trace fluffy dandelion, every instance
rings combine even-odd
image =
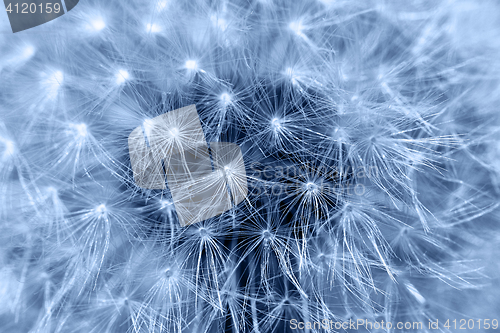
[[[449,0],[404,2],[306,0],[204,1],[123,1],[82,1],[62,18],[17,34],[3,33],[0,38],[0,301],[0,332],[290,332],[342,332],[349,321],[357,322],[356,331],[433,332],[436,320],[442,333],[454,331],[453,320],[465,320],[471,332],[488,332],[498,329],[500,216],[500,84],[499,4],[494,1]],[[163,153],[192,144],[192,125],[187,118],[160,128],[153,119],[166,113],[195,103],[206,145],[203,150],[208,174],[197,182],[196,171],[179,162],[189,175],[165,182],[163,189],[144,189],[136,185],[127,139],[137,127],[143,144],[163,169],[171,162]],[[179,192],[189,181],[203,189],[214,186],[213,195],[227,197],[226,212],[184,227],[179,224],[185,213],[176,203]],[[230,162],[218,160],[224,142],[240,147],[242,155]],[[195,202],[197,195],[184,190],[182,200]]]

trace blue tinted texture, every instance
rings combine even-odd
[[[433,332],[453,331],[467,321],[468,332],[493,332],[500,315],[500,232],[499,228],[500,176],[500,6],[494,0],[344,1],[313,0],[167,1],[87,1],[58,19],[13,35],[7,14],[0,15],[0,167],[0,333],[8,332],[136,332]],[[181,228],[169,190],[143,190],[134,184],[127,139],[132,131],[158,115],[195,103],[207,142],[231,142],[242,148],[249,193],[246,199],[224,214]]]

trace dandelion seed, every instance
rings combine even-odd
[[[273,118],[271,122],[274,129],[276,131],[280,130],[282,128],[281,121],[281,120],[277,118]]]
[[[170,130],[169,131],[170,137],[173,138],[177,138],[179,134],[179,129],[175,127]]]
[[[221,100],[224,105],[227,105],[231,103],[231,96],[227,93],[223,93],[220,97]]]
[[[158,33],[162,31],[162,27],[159,25],[155,23],[148,23],[146,26],[146,28],[147,32],[154,33]]]
[[[158,1],[156,6],[158,11],[161,11],[165,10],[169,2],[170,1],[164,0],[160,0]]]
[[[107,209],[105,204],[103,204],[99,205],[99,206],[95,208],[95,212],[98,217],[100,217],[106,213]]]
[[[43,83],[46,89],[47,96],[49,99],[53,99],[57,96],[61,86],[62,86],[64,80],[64,76],[63,72],[59,71],[54,71],[48,78],[43,81]]]
[[[120,69],[116,75],[116,82],[118,85],[122,85],[124,83],[129,80],[130,76],[130,75],[128,72],[128,71],[122,69],[121,71]]]
[[[198,65],[196,61],[192,60],[187,60],[185,64],[185,68],[191,70],[196,70],[198,69]]]
[[[166,208],[170,209],[172,207],[173,203],[171,200],[162,200],[161,203],[161,209],[165,209]]]
[[[3,152],[3,157],[4,159],[9,157],[13,155],[15,150],[15,147],[13,142],[0,137],[0,143],[2,143],[4,147]]]
[[[318,187],[315,183],[309,182],[305,185],[306,192],[307,191],[309,193],[316,193],[318,189]]]
[[[301,21],[294,21],[289,24],[289,28],[296,34],[300,36],[304,36],[303,32],[304,28]]]
[[[28,59],[32,57],[35,53],[36,50],[34,46],[30,45],[29,45],[25,47],[22,52],[22,56],[24,59]]]
[[[221,31],[225,31],[227,29],[228,25],[228,24],[225,19],[221,18],[216,15],[212,15],[210,18],[210,21],[211,19],[213,25],[220,29]]]
[[[79,124],[71,124],[73,123],[69,124],[69,127],[74,130],[75,135],[75,139],[82,139],[86,137],[87,135],[87,128],[86,124],[83,123]]]
[[[97,32],[103,30],[106,26],[106,24],[102,18],[98,18],[90,21],[90,27],[93,31]]]

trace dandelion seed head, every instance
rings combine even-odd
[[[0,300],[2,315],[0,331],[39,332],[54,329],[63,332],[173,332],[195,331],[286,332],[292,317],[314,322],[327,318],[393,322],[428,321],[461,313],[472,318],[494,318],[500,293],[485,276],[498,276],[500,189],[498,54],[499,1],[444,0],[372,3],[328,0],[258,1],[125,1],[99,3],[91,12],[82,1],[72,14],[21,34],[1,34],[0,45],[11,47],[0,59],[0,222],[4,242],[0,245]],[[204,139],[200,181],[186,159],[186,174],[172,180],[169,152],[197,145]],[[183,211],[176,199],[180,194],[199,216],[204,208],[217,210],[219,196],[223,196],[225,212],[188,226],[179,226]],[[195,104],[203,134],[193,138],[193,123],[186,118],[153,122],[159,115]],[[164,189],[143,189],[136,185],[136,171],[158,178]],[[131,131],[138,135],[141,171],[132,166],[129,143]],[[214,142],[226,142],[240,147],[242,160],[232,161],[233,151],[212,149]],[[196,191],[182,181],[184,176],[194,178]],[[175,180],[181,182],[182,192],[176,191]]]

